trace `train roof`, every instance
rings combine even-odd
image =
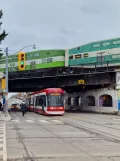
[[[30,95],[32,95],[37,94],[42,92],[46,92],[47,94],[52,93],[58,92],[63,93],[64,93],[64,90],[60,88],[48,88],[38,91],[35,92]]]

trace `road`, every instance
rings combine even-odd
[[[6,123],[6,131],[7,151],[8,161],[41,161],[120,161],[120,116],[106,115],[97,114],[75,113],[66,113],[65,116],[45,116],[30,112],[28,112],[23,118],[21,112],[11,112],[12,120]]]

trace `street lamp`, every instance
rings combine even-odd
[[[5,48],[6,58],[6,70],[5,77],[6,81],[5,94],[5,118],[8,114],[8,50],[9,52],[8,47]],[[35,43],[34,45],[31,45],[25,46],[17,52],[13,54],[15,54],[19,52],[28,47],[32,46],[34,48],[32,49],[36,49]]]

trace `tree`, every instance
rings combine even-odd
[[[0,31],[0,45],[1,43],[5,38],[8,34],[7,35],[4,29],[1,33]],[[2,18],[3,14],[2,10],[0,10],[0,20]],[[3,54],[2,52],[1,54],[2,50],[0,50],[0,58],[1,58]],[[0,22],[0,30],[1,28],[2,22]]]
[[[0,32],[0,45],[1,43],[6,37],[8,35],[5,31],[4,29],[1,34]],[[2,10],[0,10],[0,20],[2,18],[3,14]],[[0,30],[1,28],[2,22],[0,22]]]

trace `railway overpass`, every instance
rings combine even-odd
[[[87,66],[75,67],[63,67],[44,69],[19,72],[10,72],[9,75],[9,92],[30,92],[39,90],[44,88],[55,87],[59,87],[65,90],[66,92],[66,104],[68,105],[68,109],[78,108],[80,110],[87,111],[112,112],[116,112],[120,111],[120,72],[119,67],[115,66],[109,66],[108,64],[103,66],[95,66],[95,64],[94,63],[93,68],[88,68]],[[80,85],[79,80],[83,81]]]
[[[64,89],[69,92],[78,91],[84,89],[93,89],[103,87],[111,86],[115,86],[116,82],[116,67],[104,66],[102,67],[87,68],[85,67],[63,67],[44,69],[36,70],[17,72],[10,72],[9,75],[9,92],[29,92],[41,89],[47,87],[60,87]],[[84,80],[85,82],[80,84],[79,85],[78,80]]]

